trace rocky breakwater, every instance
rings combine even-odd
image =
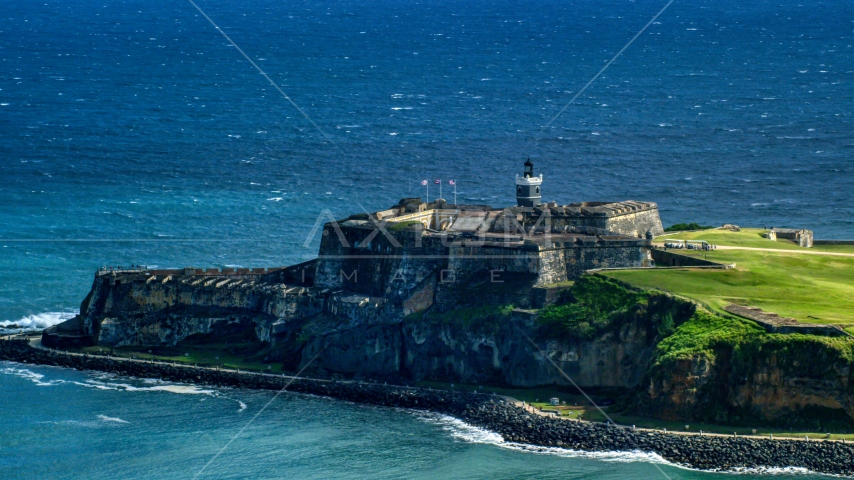
[[[730,470],[739,468],[800,467],[823,473],[854,476],[854,444],[829,441],[806,442],[802,441],[671,434],[586,422],[566,420],[530,413],[504,398],[483,394],[461,393],[367,383],[294,378],[273,375],[109,358],[72,355],[32,348],[23,342],[0,342],[0,360],[100,371],[142,378],[157,378],[172,381],[214,386],[292,391],[320,395],[373,405],[427,410],[457,417],[472,425],[499,433],[507,442],[590,451],[635,451],[654,452],[669,461],[700,469]]]

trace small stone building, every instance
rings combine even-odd
[[[807,248],[811,248],[813,245],[813,231],[804,229],[771,228],[771,232],[775,234],[777,239],[785,239],[790,240],[802,247]]]

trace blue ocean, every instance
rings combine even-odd
[[[659,202],[663,222],[802,227],[825,239],[854,239],[854,112],[854,3],[843,1],[675,1],[558,117],[560,110],[668,3],[636,0],[475,2],[376,1],[196,1],[197,6],[235,42],[237,49],[188,0],[169,2],[63,0],[0,3],[0,326],[46,327],[75,314],[99,266],[141,264],[162,267],[273,267],[307,260],[317,253],[316,222],[386,208],[405,196],[437,197],[440,178],[443,197],[464,203],[513,204],[513,178],[529,156],[544,176],[543,200],[565,202],[636,199]],[[191,477],[269,397],[263,392],[200,390],[44,368],[0,365],[0,478]],[[507,445],[446,418],[293,395],[281,397],[205,473],[218,478],[281,477],[643,478],[658,475],[655,458],[627,454],[605,459],[567,452],[536,452]],[[679,478],[713,477],[664,465],[662,469]],[[240,52],[244,52],[289,98],[284,97]]]

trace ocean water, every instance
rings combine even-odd
[[[673,466],[656,456],[639,453],[587,453],[556,449],[530,448],[504,443],[497,435],[467,425],[450,417],[424,412],[359,405],[320,397],[283,393],[251,424],[252,417],[276,393],[231,389],[211,389],[53,368],[0,362],[0,399],[20,399],[4,405],[0,419],[0,467],[3,479],[56,478],[142,478],[207,478],[497,478],[585,479],[668,478],[693,479],[732,478],[732,474],[697,472]],[[774,478],[803,478],[807,471],[774,471]],[[757,472],[742,472],[737,478],[762,478]],[[228,443],[246,424],[250,424],[232,443]]]
[[[163,267],[273,267],[310,259],[319,243],[311,234],[315,222],[388,207],[404,196],[426,196],[420,180],[442,178],[444,198],[453,198],[447,180],[456,179],[458,202],[513,204],[513,178],[529,155],[544,175],[544,199],[562,202],[635,199],[658,201],[665,225],[685,221],[812,228],[818,238],[854,238],[852,107],[854,103],[854,4],[846,1],[677,1],[550,126],[544,126],[666,2],[626,0],[477,2],[371,1],[309,2],[226,1],[197,3],[299,105],[319,130],[287,101],[187,2],[59,0],[3,2],[0,13],[0,326],[45,327],[76,313],[98,266],[140,264]],[[483,466],[509,462],[516,468],[562,465],[563,459],[455,442],[451,435],[402,413],[396,420],[425,429],[427,441],[484,455]],[[134,420],[53,434],[53,425],[2,438],[16,446],[0,453],[37,459],[36,450],[64,453],[63,443],[38,436],[63,435],[97,443],[103,428],[133,429],[145,422]],[[110,393],[79,387],[70,398],[153,402],[216,423],[219,413],[196,408],[221,402],[204,396]],[[9,422],[7,411],[52,412],[71,399],[51,394],[70,385],[47,387],[29,384],[39,401],[4,394],[0,418]],[[175,435],[188,441],[200,430],[178,421]],[[600,468],[637,476],[642,470],[610,464]],[[60,419],[97,423],[97,415],[119,415],[105,410],[94,415]],[[334,474],[334,457],[311,463]],[[388,428],[386,414],[359,413]],[[411,455],[435,460],[430,446]],[[431,182],[429,197],[439,194]]]

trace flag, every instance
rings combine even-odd
[[[449,180],[449,184],[451,185],[455,185],[455,180]]]
[[[437,179],[433,182],[436,184],[441,184],[441,180],[439,179]]]
[[[421,185],[425,186],[429,183],[428,182],[427,180],[422,180]]]

